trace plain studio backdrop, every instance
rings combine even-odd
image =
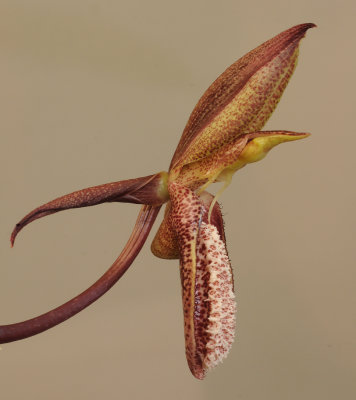
[[[262,161],[239,171],[221,198],[225,219],[229,253],[234,268],[238,306],[236,339],[228,359],[201,382],[191,376],[185,358],[178,261],[157,260],[148,247],[158,226],[159,218],[145,247],[127,273],[109,293],[76,317],[38,336],[2,346],[0,354],[0,393],[3,400],[116,399],[344,399],[356,398],[355,358],[356,327],[355,318],[355,88],[355,1],[229,1],[164,0],[138,1],[89,0],[85,1],[0,0],[1,143],[0,166],[1,185],[0,240],[1,273],[0,286],[0,325],[34,317],[62,303],[88,287],[112,264],[130,233],[139,209],[137,205],[111,204],[60,213],[33,223],[20,234],[13,250],[8,239],[14,224],[33,208],[58,196],[85,187],[166,170],[190,112],[207,87],[231,63],[266,40],[297,23],[314,22],[319,28],[309,30],[301,45],[298,67],[277,109],[265,128],[312,132],[310,139],[278,146]]]

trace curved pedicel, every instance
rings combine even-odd
[[[60,306],[46,313],[34,318],[18,323],[0,326],[0,343],[6,343],[26,338],[37,334],[49,329],[73,316],[88,306],[99,298],[109,290],[121,277],[126,271],[137,256],[146,240],[159,211],[161,206],[152,206],[144,205],[141,209],[132,233],[125,247],[117,259],[105,274],[89,288],[74,298]]]

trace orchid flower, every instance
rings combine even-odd
[[[164,218],[151,246],[153,254],[163,259],[180,259],[186,355],[190,370],[196,378],[201,379],[228,354],[234,339],[236,306],[232,271],[226,247],[222,215],[217,199],[230,182],[233,174],[245,165],[261,160],[275,146],[281,143],[306,138],[308,134],[281,130],[275,131],[261,131],[277,104],[296,66],[300,42],[307,30],[316,25],[309,23],[295,26],[281,33],[250,52],[230,66],[206,91],[195,107],[184,130],[168,171],[144,177],[105,184],[85,189],[63,196],[37,208],[24,217],[16,226],[11,236],[12,246],[18,233],[24,226],[37,219],[66,209],[90,206],[106,202],[123,202],[143,204],[132,233],[123,251],[107,272],[88,289],[63,305],[38,317],[15,324],[0,326],[0,344],[25,338],[44,331],[69,318],[89,305],[111,288],[129,267],[143,246],[162,205],[166,204]],[[213,182],[223,182],[222,189],[214,196],[205,191]]]

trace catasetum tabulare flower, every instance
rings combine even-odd
[[[123,274],[131,264],[144,244],[161,206],[166,203],[164,219],[153,241],[151,249],[156,256],[167,259],[179,259],[182,289],[186,354],[190,369],[195,377],[201,379],[227,355],[234,339],[236,307],[232,271],[226,248],[222,216],[219,205],[216,201],[225,187],[230,183],[232,175],[247,164],[261,160],[276,144],[305,138],[309,134],[284,131],[261,131],[277,104],[296,66],[300,42],[307,30],[316,25],[308,23],[292,27],[256,48],[234,63],[209,87],[194,109],[184,130],[168,171],[140,178],[121,181],[84,189],[56,199],[32,211],[17,224],[11,236],[12,245],[16,236],[25,225],[41,217],[67,209],[90,206],[106,202],[129,202],[143,205],[132,233],[124,249],[112,266],[100,279],[84,292],[61,306],[38,317],[19,323],[0,327],[0,344],[25,338],[44,331],[69,318],[89,305],[107,291]],[[222,188],[215,197],[204,190],[213,182],[223,182]]]

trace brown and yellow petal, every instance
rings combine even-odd
[[[171,215],[171,202],[169,201],[166,205],[163,219],[159,228],[152,242],[151,246],[151,250],[154,255],[159,258],[168,259],[179,259],[179,250],[177,234],[176,233],[172,226]]]
[[[185,128],[171,163],[171,180],[175,180],[183,166],[208,156],[217,149],[242,134],[261,130],[275,108],[295,68],[297,62],[299,42],[304,36],[306,31],[316,25],[309,23],[295,26],[281,33],[250,52],[230,66],[206,91],[194,109]]]
[[[211,183],[219,181],[229,182],[233,174],[239,169],[250,163],[256,162],[264,158],[271,149],[279,144],[308,137],[309,133],[298,133],[286,131],[262,131],[240,135],[232,143],[226,144],[210,155],[198,161],[184,165],[176,181],[178,183],[193,189],[203,186],[204,190]]]

